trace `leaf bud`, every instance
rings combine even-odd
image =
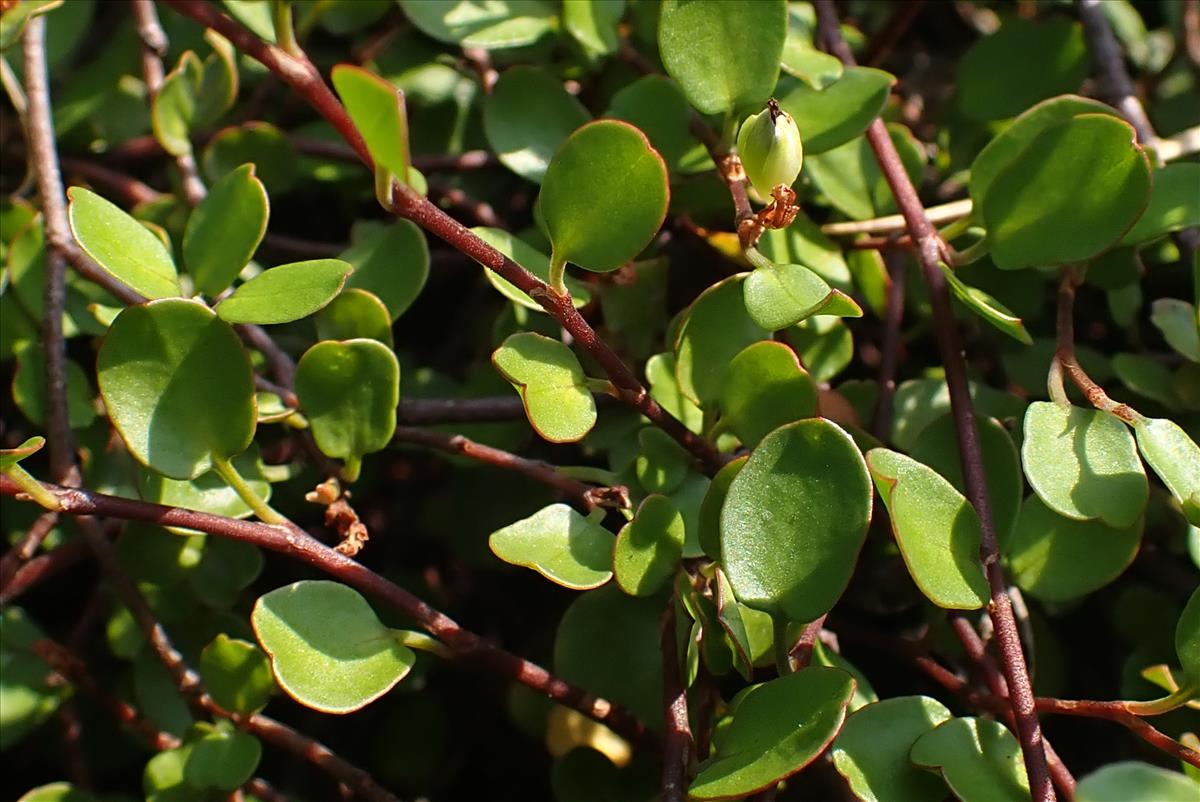
[[[798,176],[802,165],[803,151],[799,130],[793,118],[779,107],[778,102],[771,98],[764,110],[747,118],[742,125],[737,138],[737,146],[747,177],[759,195],[769,199],[776,184],[790,186]]]

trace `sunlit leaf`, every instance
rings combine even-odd
[[[679,566],[685,535],[685,527],[683,517],[670,499],[660,495],[650,495],[639,506],[634,519],[621,528],[612,552],[612,564],[617,583],[625,592],[635,596],[646,596],[654,594],[666,584]]]
[[[497,370],[518,388],[530,422],[542,437],[552,442],[578,442],[596,422],[596,406],[581,366],[571,350],[562,343],[538,334],[524,332],[512,335],[493,353],[492,361]]]
[[[541,183],[556,152],[575,130],[590,120],[590,115],[578,100],[566,92],[561,82],[539,67],[518,66],[503,72],[492,93],[484,102],[483,125],[489,144],[504,165],[527,180]]]
[[[226,174],[211,187],[207,195],[189,216],[182,242],[184,263],[195,281],[197,291],[216,297],[230,285],[253,256],[266,231],[269,212],[269,202],[265,188],[256,176],[254,164],[245,164]]]
[[[746,446],[752,449],[771,431],[781,425],[816,415],[817,389],[811,378],[799,363],[794,352],[784,344],[772,341],[763,341],[749,346],[737,354],[729,365],[720,398],[723,418]]]
[[[340,292],[353,268],[348,263],[334,259],[320,259],[281,265],[265,271],[239,287],[216,306],[217,315],[230,323],[279,324],[301,319],[323,308]]]
[[[70,187],[67,193],[70,200],[68,211],[71,229],[82,249],[113,277],[149,299],[166,298],[181,295],[174,261],[164,244],[146,227],[106,199],[82,187]]]
[[[918,766],[939,770],[956,796],[964,802],[1028,802],[1031,795],[1019,744],[1010,731],[998,721],[978,718],[953,718],[942,723],[916,740],[910,753],[911,761]]]
[[[937,700],[922,696],[904,696],[882,700],[865,706],[848,717],[834,744],[832,752],[835,768],[844,776],[857,797],[867,802],[923,802],[944,797],[947,791],[945,785],[938,777],[915,767],[909,759],[910,748],[917,739],[951,717],[950,712]]]
[[[588,590],[602,585],[612,577],[614,536],[598,523],[580,514],[567,505],[559,503],[548,506],[531,516],[496,531],[490,535],[488,543],[493,553],[506,562],[532,569],[559,585],[575,590]]]
[[[895,78],[887,72],[867,67],[847,67],[838,79],[819,89],[802,80],[781,82],[779,102],[782,108],[791,114],[800,130],[806,153],[813,155],[833,149],[861,135],[883,109]]]
[[[550,31],[555,23],[555,7],[545,0],[491,0],[485,3],[474,2],[464,3],[459,0],[399,0],[401,8],[412,23],[424,33],[437,40],[470,48],[498,49],[531,44]]]

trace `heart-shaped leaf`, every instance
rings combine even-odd
[[[404,94],[384,78],[358,66],[347,64],[339,64],[332,69],[331,80],[351,119],[361,135],[374,162],[402,181],[408,181],[410,163],[409,152],[409,131]]]
[[[1143,522],[1140,518],[1127,527],[1113,528],[1098,520],[1079,521],[1064,517],[1051,510],[1036,496],[1030,496],[1023,505],[1014,530],[1004,549],[1014,580],[1019,587],[1032,596],[1048,602],[1064,602],[1083,596],[1112,582],[1129,566],[1136,555],[1141,541]]]
[[[867,67],[847,67],[837,80],[822,89],[817,89],[803,81],[785,80],[780,87],[780,106],[793,117],[800,131],[806,154],[813,155],[833,149],[861,135],[875,118],[882,112],[895,78],[887,72]]]
[[[1015,116],[1039,101],[1061,93],[1076,91],[1086,76],[1089,66],[1087,49],[1081,24],[1062,15],[1036,20],[1014,16],[1007,19],[998,31],[979,40],[963,56],[956,74],[959,106],[966,117],[981,121],[1002,119]]]
[[[476,227],[472,232],[543,281],[549,281],[550,276],[549,257],[509,232],[497,228]],[[525,308],[544,314],[546,310],[525,293],[492,270],[484,267],[484,276],[502,295]],[[585,306],[592,298],[587,284],[572,277],[565,277],[565,283],[571,294],[573,304],[578,308]]]
[[[638,434],[640,452],[635,461],[635,471],[639,482],[646,491],[652,493],[670,493],[676,489],[686,476],[691,463],[691,456],[672,437],[656,427],[645,427]]]
[[[1175,648],[1184,671],[1194,683],[1200,683],[1200,588],[1193,593],[1179,618],[1175,633]]]
[[[761,0],[748,4],[727,3],[720,0],[664,0],[659,16],[658,39],[660,56],[667,71],[678,83],[692,105],[704,114],[720,114],[764,105],[776,85],[787,29],[787,7],[784,0]]]
[[[993,262],[1002,270],[1085,261],[1115,245],[1143,212],[1150,195],[1151,177],[1148,157],[1137,145],[1132,125],[1106,114],[1083,114],[1043,130],[996,176],[981,199],[983,219],[987,229]],[[1098,163],[1106,165],[1101,172],[1094,168]]]
[[[866,705],[848,717],[834,744],[832,752],[835,768],[846,779],[856,796],[866,802],[924,802],[945,797],[947,791],[945,785],[939,778],[915,767],[909,760],[910,749],[916,740],[951,717],[950,711],[937,700],[922,696],[906,696],[886,699]]]
[[[820,666],[813,666],[754,687],[741,700],[734,711],[733,720],[712,757],[703,763],[689,790],[689,798],[699,800],[739,798],[769,788],[804,768],[826,748],[842,726],[855,685],[853,678],[844,671]]]
[[[1188,519],[1195,526],[1200,526],[1200,448],[1178,425],[1167,419],[1148,419],[1138,423],[1135,427],[1137,446],[1146,461],[1181,504]]]
[[[184,769],[184,779],[188,785],[201,789],[211,788],[226,792],[234,791],[251,778],[261,758],[262,747],[260,741],[253,735],[237,730],[229,720],[219,720],[216,724],[198,722],[186,740],[191,749]]]
[[[1200,797],[1200,782],[1186,775],[1146,763],[1131,761],[1123,761],[1104,766],[1081,778],[1076,788],[1075,797],[1076,802],[1164,802],[1168,800],[1193,800]]]
[[[916,740],[910,753],[911,760],[916,765],[939,770],[956,796],[964,802],[1028,802],[1031,794],[1019,744],[1010,731],[1001,723],[993,720],[974,718],[953,718],[941,724]]]
[[[498,49],[523,46],[535,42],[554,27],[556,20],[554,5],[544,0],[490,0],[486,3],[472,3],[465,7],[460,0],[399,0],[402,9],[413,25],[434,39],[468,48]]]
[[[234,323],[279,324],[301,319],[325,307],[341,290],[353,268],[346,262],[336,259],[320,259],[282,265],[265,271],[239,287],[216,306],[216,313],[224,320]]]
[[[184,263],[195,281],[197,292],[216,297],[230,285],[253,256],[266,231],[269,212],[269,202],[265,188],[256,176],[254,164],[244,164],[224,176],[212,186],[206,197],[189,215],[182,242]]]
[[[619,532],[612,554],[613,569],[617,583],[625,592],[635,596],[651,596],[666,585],[680,564],[685,535],[685,525],[682,515],[671,500],[661,495],[650,495],[640,505],[633,520],[626,524]]]
[[[225,461],[247,449],[253,437],[256,425],[253,375],[248,357],[233,329],[202,304],[182,299],[165,299],[124,309],[111,326],[98,354],[97,365],[98,384],[111,420],[134,458],[156,471],[174,479],[193,479],[213,467],[214,461]]]
[[[510,336],[492,355],[492,363],[500,373],[518,388],[530,423],[543,438],[551,442],[576,442],[588,433],[596,421],[596,407],[583,370],[574,354],[562,343],[538,334],[522,332]]]
[[[555,154],[545,174],[538,203],[552,247],[551,277],[568,262],[590,270],[603,272],[616,269],[637,256],[658,231],[665,217],[669,198],[666,165],[639,129],[617,120],[602,120],[587,124],[575,131]]]
[[[589,121],[591,116],[581,103],[564,89],[561,81],[538,67],[518,66],[505,71],[484,103],[483,124],[488,143],[502,163],[518,175],[535,183],[541,183],[556,152],[574,131]]]
[[[871,514],[871,483],[863,457],[848,434],[830,421],[818,418],[786,425],[765,436],[731,484],[721,515],[721,560],[738,600],[788,620],[811,621],[826,613],[845,589],[864,541]],[[790,555],[788,560],[779,560],[780,553]]]
[[[816,314],[862,317],[862,310],[851,298],[840,291],[832,288],[814,272],[798,264],[773,264],[757,267],[746,279],[744,285],[744,299],[749,315],[758,326],[769,331],[775,331],[789,327],[806,318]]]
[[[255,603],[251,618],[257,639],[271,659],[272,668],[279,686],[299,703],[322,712],[340,714],[358,710],[386,693],[409,672],[415,661],[414,653],[399,642],[395,633],[381,623],[365,599],[353,589],[339,583],[321,580],[296,582],[263,595]]]
[[[738,274],[718,282],[700,294],[684,314],[675,343],[676,375],[681,392],[698,404],[710,404],[718,401],[729,361],[746,346],[768,337],[768,332],[756,324],[747,312],[742,283],[746,274]]]
[[[318,312],[314,318],[319,339],[332,340],[372,339],[390,348],[393,343],[390,312],[384,302],[372,292],[359,288],[346,288]]]
[[[207,690],[218,704],[232,712],[248,715],[264,707],[275,689],[275,685],[268,657],[255,645],[220,633],[201,652],[198,668]]]
[[[338,258],[355,268],[345,283],[348,288],[357,288],[371,292],[383,302],[394,322],[408,309],[423,289],[429,273],[430,257],[424,234],[413,222],[400,219],[387,226],[363,223],[356,225],[353,232],[353,243]]]
[[[1148,485],[1133,436],[1119,419],[1106,412],[1065,406],[1051,402],[1035,402],[1029,406],[1025,416],[1022,458],[1025,474],[1035,492],[1048,507],[1061,515],[1079,520],[1099,519],[1114,527],[1127,527],[1139,518],[1147,503]]]
[[[867,464],[890,516],[893,532],[909,571],[921,591],[940,608],[977,610],[988,603],[990,590],[979,555],[980,525],[975,510],[960,493],[933,469],[905,455],[881,447],[867,453]]]
[[[1022,319],[1014,314],[992,296],[980,289],[966,285],[953,270],[939,263],[940,267],[953,294],[966,307],[1000,331],[1027,345],[1032,345],[1032,339],[1025,327]]]
[[[588,590],[604,584],[612,577],[614,536],[597,522],[583,516],[567,505],[559,503],[547,506],[535,514],[492,533],[487,544],[496,556],[508,563],[530,568],[555,583],[574,590]]]
[[[69,205],[68,212],[71,229],[82,249],[113,277],[149,299],[174,297],[181,295],[175,263],[163,242],[141,223],[104,198],[86,189],[77,186],[68,188]]]
[[[746,447],[753,449],[768,433],[781,425],[816,415],[817,388],[790,348],[781,342],[763,341],[751,345],[739,352],[730,363],[720,397],[722,417]]]
[[[1166,165],[1154,171],[1153,186],[1148,205],[1142,215],[1121,240],[1121,245],[1132,245],[1150,241],[1171,232],[1200,225],[1200,194],[1195,190],[1200,184],[1200,164],[1180,162]]]
[[[375,340],[356,339],[344,341],[322,341],[310,348],[298,361],[295,377],[295,390],[319,448],[328,456],[345,460],[345,477],[351,481],[357,478],[363,455],[386,448],[395,428],[400,379],[399,363],[391,350]]]

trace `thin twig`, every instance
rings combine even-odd
[[[991,600],[988,608],[997,636],[1017,731],[1035,802],[1052,802],[1056,797],[1048,770],[1040,725],[1036,714],[1034,698],[1002,567],[988,493],[976,420],[969,391],[961,343],[945,279],[940,266],[944,244],[929,220],[882,120],[877,118],[867,129],[867,139],[903,215],[920,260],[923,275],[932,302],[938,346],[945,371],[968,496],[981,522],[981,557],[989,583]],[[833,0],[817,0],[818,27],[825,47],[849,66],[854,64],[854,56],[842,38]]]
[[[821,231],[828,236],[849,236],[861,234],[892,234],[907,231],[907,223],[903,214],[896,214],[867,220],[832,223],[821,226]],[[961,219],[971,214],[973,206],[971,199],[962,199],[926,209],[926,216],[933,225],[940,225]]]
[[[418,399],[400,398],[396,417],[399,423],[413,425],[466,422],[498,422],[525,419],[524,403],[518,396],[511,394],[504,396],[472,398]]]
[[[1133,83],[1125,67],[1122,53],[1104,12],[1103,3],[1098,0],[1077,0],[1077,10],[1098,75],[1100,90],[1134,127],[1139,141],[1144,144],[1156,139],[1153,127],[1137,94]]]
[[[694,745],[690,725],[686,688],[682,679],[676,634],[676,601],[674,597],[668,600],[661,621],[660,641],[662,655],[664,722],[663,760],[661,786],[661,802],[683,802],[687,797],[688,772],[692,762]]]
[[[19,541],[0,558],[0,588],[6,587],[21,566],[26,564],[34,557],[44,540],[58,523],[58,517],[57,513],[47,511],[38,517]]]

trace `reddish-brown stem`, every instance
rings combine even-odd
[[[1001,563],[988,494],[976,420],[968,386],[962,346],[952,310],[946,280],[939,267],[943,244],[929,219],[882,120],[877,118],[867,129],[866,137],[901,211],[916,248],[933,309],[936,337],[949,391],[967,494],[981,521],[981,557],[990,587],[989,611],[997,637],[1005,678],[1008,684],[1016,729],[1029,779],[1034,802],[1052,802],[1056,797],[1048,770],[1040,725],[1036,714],[1033,692]],[[852,52],[841,36],[836,10],[831,0],[816,0],[819,32],[826,49],[848,65],[855,64]]]
[[[1059,367],[1072,381],[1090,404],[1098,409],[1112,413],[1131,425],[1142,419],[1141,415],[1126,404],[1116,402],[1096,383],[1091,378],[1077,361],[1075,349],[1073,320],[1076,292],[1080,279],[1074,268],[1063,268],[1061,283],[1057,294],[1056,345],[1055,358]]]
[[[553,292],[549,286],[487,243],[407,186],[395,183],[393,187],[392,212],[410,220],[500,275],[534,299],[571,334],[577,344],[592,356],[619,390],[621,399],[639,411],[690,451],[711,475],[724,463],[713,445],[689,430],[655,401],[633,372],[576,310],[570,297]],[[263,41],[229,17],[202,0],[164,0],[179,12],[224,35],[239,50],[258,61],[295,90],[337,130],[366,166],[373,169],[373,162],[363,140],[345,110],[324,82],[318,70],[307,58],[293,56]]]
[[[806,667],[810,664],[815,647],[826,620],[827,615],[823,615],[817,619],[805,625],[796,641],[789,650],[788,655],[789,663],[793,671],[798,671]]]
[[[524,475],[550,487],[567,497],[586,511],[599,507],[627,508],[630,504],[628,490],[624,487],[596,487],[566,476],[548,463],[524,458],[506,451],[473,441],[462,435],[451,435],[436,431],[405,426],[397,426],[394,435],[394,441],[421,445],[452,454],[457,454]]]
[[[33,558],[17,569],[11,578],[0,584],[0,605],[7,605],[28,590],[82,559],[87,553],[87,549],[82,540],[77,539],[64,544],[47,553]]]
[[[516,395],[503,396],[457,399],[400,399],[397,412],[398,422],[413,425],[463,422],[489,422],[519,420],[526,416],[522,400]]]
[[[54,138],[45,47],[45,18],[40,15],[28,21],[22,37],[25,89],[28,101],[26,134],[44,219],[46,248],[42,342],[45,363],[46,419],[47,447],[52,477],[57,481],[66,481],[74,465],[74,448],[67,410],[66,354],[62,323],[66,297],[64,251],[72,240],[66,220],[66,207]]]
[[[58,515],[53,512],[45,512],[36,519],[22,538],[8,551],[0,559],[0,588],[6,588],[20,567],[26,564],[32,559],[43,542],[58,522]]]
[[[64,513],[75,515],[93,515],[184,527],[245,542],[298,559],[394,607],[449,647],[457,659],[526,685],[565,706],[571,707],[608,726],[632,741],[652,744],[653,740],[632,714],[611,702],[598,698],[550,673],[543,668],[495,646],[385,578],[302,532],[255,522],[232,519],[200,512],[137,501],[48,484],[48,489],[58,497]],[[0,476],[0,495],[17,496],[21,491],[9,478]]]
[[[661,621],[660,639],[662,655],[664,722],[663,763],[662,767],[661,796],[662,802],[683,802],[687,797],[688,772],[692,761],[693,741],[690,725],[686,689],[683,682],[676,637],[676,601],[673,596],[667,603]]]

